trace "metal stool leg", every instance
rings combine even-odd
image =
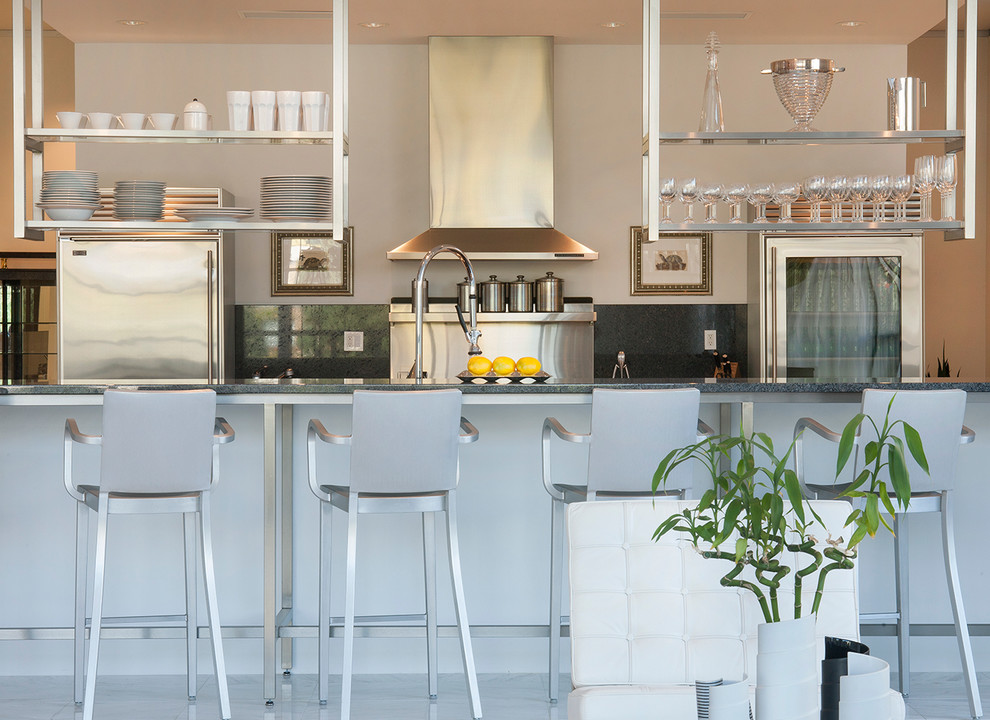
[[[358,503],[358,492],[349,492],[346,558],[345,603],[344,632],[344,649],[342,675],[341,708],[341,720],[349,720],[353,663],[355,604],[356,543],[357,537]]]
[[[468,619],[464,594],[460,561],[458,536],[457,532],[455,491],[450,489],[447,493],[447,506],[446,510],[448,551],[452,582],[454,591],[456,616],[461,642],[462,656],[472,709],[472,717],[477,720],[482,717],[482,713]]]
[[[555,704],[558,700],[559,692],[561,625],[564,525],[564,516],[565,504],[555,498],[551,502],[552,511],[551,530],[550,589],[549,646],[549,701]]]
[[[427,630],[428,692],[430,699],[436,699],[438,691],[438,642],[437,619],[436,574],[436,541],[435,516],[433,512],[424,512],[422,516],[424,549],[424,574]]]
[[[328,700],[329,670],[330,595],[331,559],[331,523],[333,507],[330,502],[321,502],[320,531],[319,622],[318,661],[319,683],[319,703],[324,706]]]
[[[106,557],[109,494],[101,491],[99,501],[93,593],[92,614],[89,654],[86,671],[85,693],[83,709],[83,720],[93,720],[95,692],[102,618]]]
[[[74,629],[74,702],[80,705],[83,701],[83,672],[85,660],[85,625],[87,600],[86,595],[88,564],[88,538],[89,508],[82,502],[77,502],[76,523],[75,595]]]
[[[196,575],[197,568],[196,551],[196,526],[194,513],[183,513],[184,564],[185,570],[186,604],[187,673],[187,688],[189,700],[194,700],[197,693],[198,668],[197,663],[197,635],[198,631],[197,612],[197,598]]]
[[[982,717],[982,705],[977,682],[975,666],[960,585],[955,549],[953,519],[950,491],[942,491],[941,513],[944,557],[950,597],[965,682],[969,699],[970,710],[973,718]]]
[[[231,715],[228,688],[223,651],[216,586],[211,526],[210,497],[209,492],[201,492],[200,499],[201,543],[205,586],[211,642],[213,650],[215,672],[218,684],[220,715],[222,720],[230,720]]]
[[[896,609],[897,615],[898,679],[899,690],[906,698],[909,694],[910,684],[910,625],[908,525],[906,513],[895,514],[893,529],[895,533],[894,544]]]

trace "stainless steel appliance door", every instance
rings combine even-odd
[[[60,238],[58,249],[58,283],[60,306],[60,378],[63,383],[147,382],[214,382],[217,375],[218,340],[217,293],[217,242],[204,240],[165,240],[121,239],[92,241]]]
[[[769,331],[764,333],[764,369],[768,379],[779,380],[805,378],[855,380],[861,381],[920,378],[922,374],[923,325],[921,237],[914,235],[870,237],[764,237],[764,271],[767,279],[764,315]]]

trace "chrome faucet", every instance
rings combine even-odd
[[[466,326],[461,316],[461,322],[469,345],[468,356],[481,355],[481,350],[477,342],[481,335],[477,328],[477,299],[475,275],[471,264],[466,255],[458,248],[448,245],[439,245],[427,252],[422,261],[415,279],[412,284],[412,302],[415,315],[415,359],[413,371],[417,383],[422,383],[423,343],[423,321],[424,309],[427,303],[427,284],[425,280],[426,269],[431,260],[440,253],[445,251],[453,253],[461,260],[467,274],[469,285],[469,296],[470,326]]]

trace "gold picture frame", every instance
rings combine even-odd
[[[708,232],[682,232],[660,233],[660,243],[647,243],[643,226],[631,226],[630,232],[631,280],[630,295],[712,295],[711,259],[712,253],[712,234]]]
[[[353,228],[348,226],[345,230],[343,242],[336,242],[329,233],[311,232],[272,232],[272,296],[353,296]]]

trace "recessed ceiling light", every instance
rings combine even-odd
[[[864,21],[851,20],[847,20],[838,22],[837,25],[851,28],[858,27],[865,24]]]
[[[141,26],[147,24],[146,21],[141,20],[129,19],[122,19],[117,21],[117,23],[125,26],[132,27]]]
[[[625,24],[624,22],[616,21],[610,21],[601,24],[603,28],[611,29],[615,29],[624,26]]]
[[[381,29],[387,27],[389,23],[375,22],[368,22],[364,23],[358,23],[363,27],[369,29]]]

